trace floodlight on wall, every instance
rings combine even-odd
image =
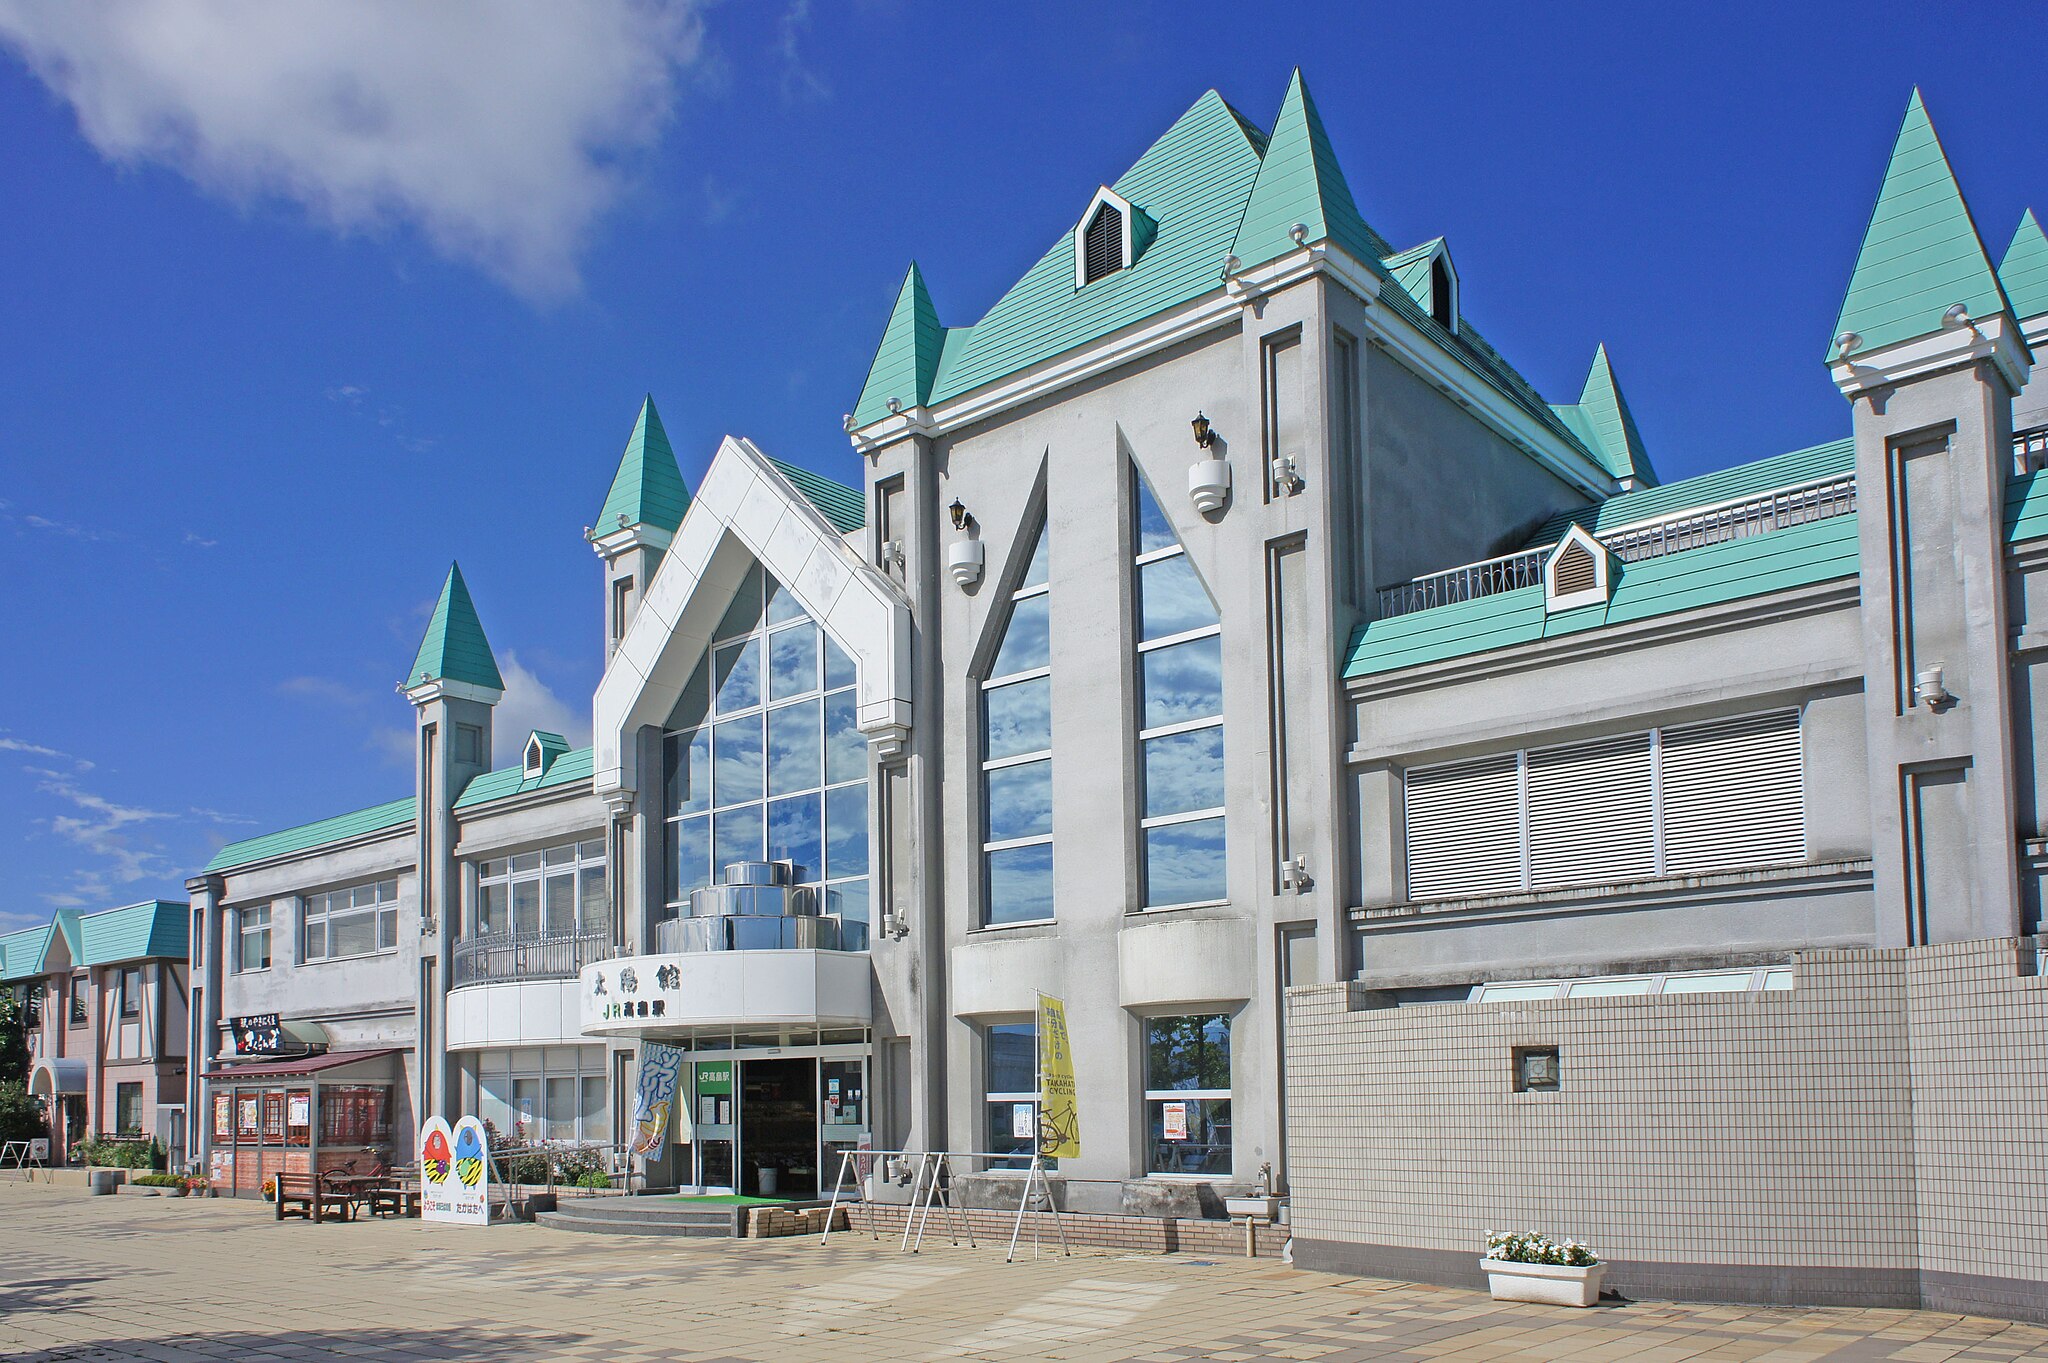
[[[1305,244],[1309,230],[1306,223],[1297,222],[1290,227],[1289,236],[1298,246]]]
[[[1853,331],[1845,331],[1836,338],[1835,344],[1838,358],[1845,358],[1862,345],[1863,339],[1860,334]]]
[[[1295,457],[1291,454],[1274,457],[1271,462],[1271,476],[1275,491],[1281,496],[1292,496],[1304,490],[1305,482],[1298,471]]]
[[[1950,306],[1944,311],[1942,321],[1945,328],[1953,329],[1973,325],[1967,304],[1959,302]]]
[[[1945,686],[1943,665],[1938,664],[1915,672],[1914,695],[1918,702],[1937,710],[1956,699]]]

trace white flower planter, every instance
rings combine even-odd
[[[1530,1302],[1575,1307],[1592,1307],[1598,1300],[1607,1264],[1603,1262],[1581,1267],[1525,1263],[1483,1258],[1480,1265],[1487,1275],[1493,1300]]]

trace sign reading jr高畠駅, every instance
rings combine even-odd
[[[1079,1156],[1077,1096],[1070,1039],[1063,1000],[1039,993],[1037,1016],[1038,1072],[1040,1104],[1036,1151],[1043,1158],[1073,1158]]]
[[[421,1214],[424,1220],[467,1225],[488,1224],[490,1167],[487,1142],[481,1121],[472,1116],[464,1116],[452,1127],[444,1118],[430,1117],[420,1129]]]

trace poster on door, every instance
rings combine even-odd
[[[487,1143],[481,1122],[473,1116],[464,1116],[452,1127],[444,1118],[430,1117],[420,1130],[421,1212],[423,1220],[452,1224],[481,1226],[488,1224],[490,1169]]]

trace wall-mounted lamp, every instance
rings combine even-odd
[[[1210,447],[1214,439],[1211,424],[1204,414],[1199,412],[1191,424],[1195,442],[1199,448],[1206,450]]]
[[[1915,673],[1914,696],[1918,702],[1936,710],[1954,701],[1955,697],[1946,688],[1944,678],[1944,667],[1937,664]]]
[[[1845,358],[1852,353],[1862,345],[1863,339],[1860,334],[1853,331],[1845,331],[1836,338],[1835,343],[1838,358]]]
[[[1284,496],[1292,496],[1303,490],[1306,481],[1299,475],[1294,455],[1281,455],[1271,460],[1271,474],[1275,491]]]
[[[1942,322],[1944,327],[1951,329],[1973,325],[1967,304],[1959,302],[1950,306],[1944,311]]]
[[[1188,491],[1192,503],[1199,514],[1207,515],[1221,510],[1227,502],[1232,480],[1231,467],[1227,460],[1214,454],[1212,449],[1216,436],[1205,414],[1199,412],[1191,424],[1196,446],[1210,456],[1191,465],[1188,476]]]
[[[974,519],[964,506],[957,496],[950,505],[948,509],[953,528],[957,530],[963,530],[975,524]]]
[[[982,576],[985,563],[985,546],[979,538],[968,538],[955,541],[948,546],[947,559],[949,572],[958,586],[964,589],[974,585]]]

